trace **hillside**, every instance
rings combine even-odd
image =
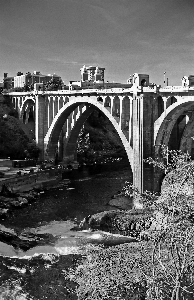
[[[26,157],[25,150],[26,150],[33,156],[37,158],[37,154],[39,151],[34,143],[31,138],[27,135],[27,131],[24,133],[24,125],[18,118],[18,114],[9,101],[1,101],[0,104],[0,158],[5,158],[9,157],[12,159],[23,159]]]

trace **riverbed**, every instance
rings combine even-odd
[[[75,291],[76,285],[66,277],[69,267],[74,267],[85,253],[86,248],[91,247],[103,247],[103,244],[98,243],[99,235],[108,234],[102,232],[91,233],[87,230],[79,230],[79,223],[87,216],[99,212],[116,208],[106,205],[113,195],[120,191],[126,181],[132,181],[132,175],[129,163],[125,162],[115,162],[111,164],[97,166],[85,167],[81,170],[73,171],[66,175],[70,177],[71,182],[68,187],[49,190],[42,193],[37,201],[25,207],[15,210],[9,218],[1,221],[2,225],[13,230],[19,235],[25,236],[25,233],[40,234],[47,234],[52,237],[45,245],[38,245],[25,251],[13,247],[4,243],[0,243],[0,268],[1,272],[0,281],[0,291],[1,299],[73,299],[77,299]]]

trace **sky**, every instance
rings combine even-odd
[[[194,0],[61,0],[0,0],[0,80],[4,79],[2,73],[7,72],[9,76],[16,76],[17,71],[26,72],[39,71],[43,74],[56,74],[61,76],[66,85],[72,80],[80,80],[80,69],[83,65],[105,67],[105,81],[126,83],[129,76],[135,73],[149,74],[151,82],[164,85],[164,71],[169,79],[169,85],[181,85],[181,77],[194,74]]]

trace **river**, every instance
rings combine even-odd
[[[132,181],[132,175],[129,162],[123,161],[110,164],[86,167],[81,170],[74,171],[69,174],[71,183],[67,187],[63,187],[46,191],[34,202],[27,206],[20,209],[15,210],[12,215],[8,218],[0,222],[4,226],[13,230],[19,235],[25,237],[25,233],[40,234],[48,234],[48,243],[42,245],[38,245],[25,251],[20,249],[15,249],[10,245],[0,242],[0,299],[32,299],[36,300],[43,299],[77,299],[75,291],[76,285],[67,279],[65,275],[69,267],[73,267],[84,254],[87,247],[101,247],[98,244],[98,233],[94,233],[92,241],[91,234],[88,230],[83,231],[77,230],[80,223],[86,216],[102,211],[114,209],[113,207],[106,205],[112,196],[122,189],[125,181]]]

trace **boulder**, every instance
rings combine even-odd
[[[17,198],[17,199],[20,204],[21,205],[28,204],[28,200],[25,198],[20,196],[18,197]]]
[[[133,205],[133,201],[132,198],[129,198],[125,196],[117,195],[115,197],[108,202],[108,205],[112,206],[117,207],[120,209],[129,210],[127,209],[132,209]]]
[[[79,228],[82,229],[100,230],[112,233],[118,233],[126,236],[130,236],[135,237],[140,236],[141,232],[150,227],[150,220],[154,212],[151,211],[139,209],[140,210],[134,209],[128,211],[114,210],[101,212],[85,218],[80,224]]]
[[[34,234],[30,232],[23,232],[23,233],[19,235],[12,229],[4,227],[6,226],[0,225],[0,243],[2,242],[12,246],[16,249],[21,249],[24,251],[26,251],[33,247],[38,245],[42,245],[55,242],[56,238],[49,234]]]
[[[2,187],[0,194],[1,195],[7,197],[15,197],[17,196],[17,192],[16,194],[11,187],[5,184],[3,184]]]
[[[2,196],[0,196],[0,207],[3,208],[10,208],[11,207],[13,202],[15,199],[16,198],[10,198]]]
[[[7,214],[9,210],[10,209],[0,208],[0,216],[3,216]]]

